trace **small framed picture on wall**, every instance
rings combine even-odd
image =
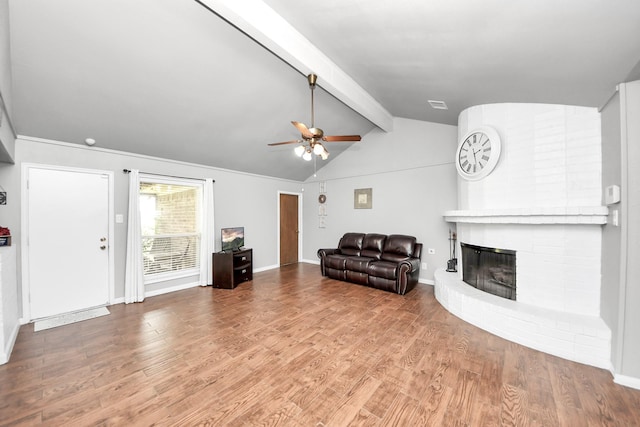
[[[354,189],[354,209],[372,209],[372,188],[366,188],[362,189]]]

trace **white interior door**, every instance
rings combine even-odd
[[[28,196],[28,274],[31,320],[108,304],[109,298],[109,174],[61,170],[29,168],[27,190]]]

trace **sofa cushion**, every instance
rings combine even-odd
[[[368,275],[393,280],[397,278],[398,265],[396,262],[382,261],[375,261],[370,263],[367,269]]]
[[[363,241],[364,237],[364,233],[345,233],[341,239],[338,247],[341,253],[345,255],[356,256],[360,255],[362,248]]]
[[[367,273],[369,264],[376,259],[373,258],[352,256],[354,257],[347,257],[345,265],[346,270],[348,270],[363,273]]]
[[[347,270],[346,273],[346,280],[351,282],[354,283],[364,285],[368,285],[368,274],[360,272],[351,271]]]
[[[373,276],[368,276],[368,286],[371,286],[375,288],[387,291],[396,293],[398,292],[398,288],[396,280],[392,280]]]
[[[340,280],[346,280],[346,271],[342,269],[325,268],[326,274],[326,276],[333,279]]]
[[[382,234],[375,234],[371,233],[364,236],[362,247],[361,256],[366,257],[377,259],[380,259],[387,236]]]
[[[413,256],[414,247],[416,242],[416,238],[412,236],[400,235],[390,235],[386,240],[381,258],[383,261],[397,262],[408,259],[408,258]]]
[[[334,254],[328,255],[324,258],[324,264],[326,268],[330,268],[340,270],[345,270],[345,263],[348,258],[348,256],[340,254]]]

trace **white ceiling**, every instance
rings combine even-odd
[[[82,144],[87,136],[97,140],[96,146],[284,178],[303,180],[313,174],[313,162],[304,162],[292,154],[292,146],[268,147],[268,143],[299,138],[290,120],[310,122],[309,92],[304,71],[290,65],[195,0],[9,0],[13,84],[11,105],[18,134]],[[534,1],[492,0],[419,0],[395,2],[384,0],[263,1],[311,42],[393,116],[456,125],[459,112],[468,106],[496,102],[538,102],[601,107],[614,92],[616,83],[640,78],[640,2],[636,0],[538,0]],[[364,110],[357,112],[321,88],[316,90],[316,124],[328,134],[363,134],[375,128]],[[428,99],[446,101],[449,111],[432,110],[427,103]],[[351,144],[332,143],[330,161]],[[223,2],[207,1],[209,8]]]

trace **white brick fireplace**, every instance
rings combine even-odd
[[[462,282],[462,264],[458,268],[458,273],[448,273],[443,270],[436,272],[436,297],[445,308],[465,320],[500,336],[561,357],[604,368],[610,367],[610,331],[600,317],[601,225],[606,223],[608,210],[601,202],[601,161],[600,116],[596,109],[540,104],[494,104],[472,107],[462,112],[459,118],[459,136],[479,126],[493,126],[502,138],[502,156],[494,172],[480,181],[458,180],[458,210],[445,212],[445,220],[457,224],[458,242],[487,247],[516,250],[516,302],[482,292]]]

